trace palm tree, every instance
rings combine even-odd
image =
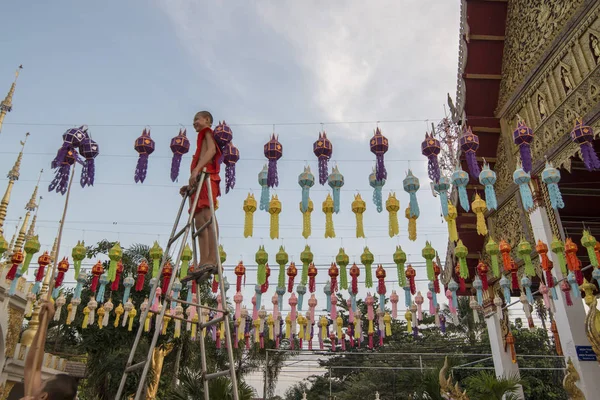
[[[471,400],[518,400],[517,394],[516,394],[522,381],[517,377],[513,376],[498,378],[492,373],[487,371],[479,371],[479,372],[466,378],[464,381],[469,396]]]
[[[175,400],[204,400],[204,389],[200,372],[186,368],[179,373],[179,385],[168,393],[168,398]],[[232,392],[232,386],[230,380],[226,378],[218,378],[213,380],[209,381],[209,391],[211,398],[218,399],[229,400],[233,399]],[[255,395],[254,389],[245,382],[241,381],[238,384],[238,394],[240,400],[251,400]]]

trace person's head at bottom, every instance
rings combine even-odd
[[[77,379],[65,374],[58,374],[53,378],[45,382],[39,392],[33,396],[33,400],[75,400],[77,397],[77,390],[78,384]]]

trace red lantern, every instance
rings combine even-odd
[[[111,286],[111,290],[114,291],[118,290],[121,276],[124,270],[124,266],[122,262],[123,261],[118,261],[117,265],[116,274],[115,280],[113,281]]]
[[[38,263],[39,267],[37,271],[36,278],[36,282],[41,282],[43,279],[45,275],[45,267],[49,265],[51,263],[51,259],[50,256],[46,250],[38,259]]]
[[[90,288],[93,293],[96,293],[97,287],[99,280],[100,276],[104,273],[104,268],[101,262],[99,261],[92,267],[92,271],[91,271],[93,276],[91,284],[91,288]]]
[[[173,267],[169,260],[167,261],[165,265],[163,267],[163,280],[162,291],[165,295],[169,295],[168,290],[169,283],[172,275],[173,273]]]
[[[577,254],[578,246],[573,242],[571,238],[567,238],[565,242],[565,249],[567,265],[568,269],[574,273],[578,286],[583,284],[583,274],[581,271],[581,261],[578,259]]]
[[[261,293],[266,293],[269,287],[269,283],[268,280],[270,276],[271,271],[269,266],[268,263],[264,266],[266,267],[265,271],[266,275],[266,277],[265,281],[263,285],[261,285]]]
[[[358,278],[360,274],[360,270],[356,263],[353,263],[352,267],[350,268],[350,272],[349,272],[352,279],[352,291],[355,296],[358,292],[358,286],[357,288],[358,282]]]
[[[511,261],[511,268],[512,288],[514,290],[518,290],[519,288],[518,272],[518,268],[517,264],[513,261]]]
[[[58,273],[55,282],[55,287],[58,287],[62,285],[64,278],[65,273],[68,271],[70,265],[67,258],[66,257],[58,263]]]
[[[243,276],[245,279],[245,266],[244,266],[242,261],[240,261],[236,267],[235,266],[234,272],[237,277],[236,282],[236,292],[241,292],[242,278]]]
[[[380,264],[379,264],[376,270],[376,277],[378,280],[378,289],[377,291],[379,295],[385,295],[386,291],[385,283],[384,279],[386,278],[386,273],[382,265]]]
[[[12,266],[11,268],[8,272],[5,277],[6,280],[10,280],[11,281],[15,279],[16,273],[19,265],[23,262],[24,258],[24,256],[23,252],[19,249],[12,255],[11,260]]]
[[[415,280],[416,272],[410,263],[406,268],[405,275],[409,282],[409,283],[411,294],[415,295],[416,293],[416,287]]]
[[[434,274],[435,279],[434,282],[434,289],[435,293],[439,294],[440,292],[439,276],[441,273],[441,269],[438,264],[439,263],[434,262],[433,264]]]
[[[137,291],[141,291],[143,289],[145,280],[145,276],[148,272],[149,268],[147,261],[143,259],[137,268],[137,278],[135,290]],[[192,269],[190,266],[189,270],[191,271]],[[194,286],[196,285],[191,285]]]
[[[546,282],[547,286],[551,288],[554,287],[554,283],[552,273],[553,263],[549,258],[547,254],[549,249],[545,243],[539,240],[536,246],[536,250],[540,256],[542,269],[545,271]]]
[[[485,290],[484,291],[488,289],[488,282],[487,273],[489,269],[487,265],[481,260],[479,260],[479,262],[476,268],[479,276],[482,282],[482,290]]]
[[[461,276],[460,271],[460,264],[457,264],[455,267],[455,273],[458,278],[459,282],[459,287],[461,292],[465,292],[466,290],[466,284],[464,278]]]
[[[288,292],[292,294],[293,290],[294,280],[297,275],[298,272],[294,262],[292,262],[287,269],[288,283]]]
[[[508,272],[512,271],[511,270],[512,259],[510,254],[512,249],[511,248],[510,244],[504,240],[501,240],[499,246],[502,257],[504,271]]]
[[[337,279],[339,275],[339,270],[336,264],[332,263],[328,271],[328,273],[330,277],[330,284],[331,294],[335,293],[338,289]]]
[[[309,289],[310,293],[314,293],[316,289],[316,284],[315,280],[318,271],[314,264],[315,263],[310,263],[308,269],[309,285]]]

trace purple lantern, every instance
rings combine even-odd
[[[224,162],[226,166],[226,193],[235,187],[235,166],[239,158],[239,151],[231,141],[226,147],[223,154],[224,158]]]
[[[67,191],[71,167],[77,159],[77,153],[73,148],[68,148],[62,161],[58,167],[56,172],[55,177],[49,186],[49,191],[53,191],[56,190],[56,192],[64,195]]]
[[[479,140],[478,136],[473,133],[470,127],[467,127],[463,134],[459,139],[460,148],[464,152],[467,162],[471,176],[475,179],[479,179],[480,169],[476,159],[476,152],[479,147]]]
[[[428,158],[428,175],[430,179],[436,183],[440,181],[440,169],[439,164],[437,158],[441,150],[440,142],[431,134],[426,133],[425,140],[423,141],[421,146],[422,150],[422,154]]]
[[[572,141],[580,145],[580,148],[584,163],[588,171],[600,170],[600,161],[595,151],[593,146],[594,134],[591,126],[583,125],[581,117],[575,121],[575,125],[570,134]]]
[[[81,154],[85,159],[83,166],[82,174],[80,179],[80,183],[82,187],[89,186],[93,186],[95,177],[95,163],[94,159],[98,156],[99,152],[99,147],[97,143],[88,136],[81,143],[79,149]]]
[[[376,180],[379,181],[387,179],[387,173],[384,162],[384,155],[387,151],[389,147],[388,139],[381,134],[379,127],[377,127],[373,136],[370,141],[370,146],[371,152],[376,155]]]
[[[78,148],[84,139],[88,137],[87,130],[87,126],[83,125],[77,128],[71,128],[66,131],[63,135],[63,143],[51,165],[52,169],[58,168],[62,166],[67,154],[70,150]]]
[[[171,166],[171,179],[174,183],[177,179],[179,174],[181,161],[183,155],[189,152],[190,146],[190,142],[186,135],[186,129],[180,129],[179,134],[175,137],[171,139],[170,147],[173,153],[173,156]]]
[[[136,169],[134,178],[136,183],[143,183],[145,179],[147,174],[148,162],[149,155],[153,153],[155,149],[155,144],[154,140],[150,136],[150,130],[145,128],[143,131],[141,136],[137,138],[134,144],[135,150],[139,153],[139,157]]]
[[[321,132],[323,133],[319,133],[319,139],[313,143],[313,150],[314,154],[318,157],[319,171],[319,181],[321,185],[324,185],[327,181],[329,173],[328,170],[328,161],[331,157],[332,153],[332,143],[327,137],[325,132]]]
[[[223,161],[223,155],[225,151],[227,145],[232,141],[232,137],[233,133],[230,127],[223,121],[218,124],[215,128],[213,132],[214,138],[218,146],[221,151],[221,158],[219,159],[219,163]]]
[[[268,158],[269,162],[268,166],[267,183],[268,187],[274,187],[278,185],[277,160],[282,157],[282,146],[273,132],[270,140],[264,146],[264,155]]]
[[[523,120],[519,120],[517,128],[513,131],[513,139],[515,144],[519,146],[520,155],[522,163],[522,167],[525,172],[531,173],[532,167],[532,161],[530,145],[534,138],[532,129],[527,126]]]

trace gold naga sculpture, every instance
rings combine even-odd
[[[568,359],[567,365],[566,374],[563,380],[563,386],[568,395],[569,400],[586,400],[586,399],[582,391],[577,387],[576,382],[580,380],[579,374],[575,368],[570,358]]]
[[[457,383],[453,385],[452,378],[449,374],[446,379],[447,372],[449,368],[448,359],[446,356],[444,364],[442,368],[439,373],[440,393],[443,398],[447,400],[469,400],[466,390],[461,392],[461,391]]]
[[[585,326],[586,334],[591,344],[593,350],[600,360],[600,312],[597,308],[597,300],[593,293],[595,286],[586,280],[579,288],[585,292],[585,302],[590,307],[585,319]]]
[[[160,378],[165,357],[172,351],[174,345],[173,343],[169,343],[164,345],[159,346],[154,349],[151,362],[153,374],[152,381],[148,388],[146,396],[146,400],[152,400],[156,399]]]

